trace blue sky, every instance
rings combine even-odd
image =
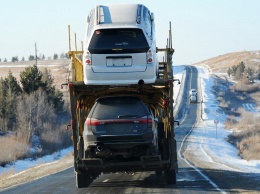
[[[1,9],[0,14],[0,58],[10,61],[12,56],[25,57],[27,60],[29,55],[34,55],[34,43],[37,43],[38,54],[44,54],[46,57],[51,56],[55,53],[60,54],[68,51],[68,24],[70,24],[72,31],[77,33],[78,46],[84,40],[84,36],[86,24],[86,16],[93,7],[98,4],[123,3],[140,3],[146,5],[155,15],[157,47],[165,47],[168,34],[169,24],[170,20],[172,24],[173,44],[175,51],[173,60],[174,64],[189,64],[197,62],[213,57],[231,52],[243,51],[260,50],[260,0],[152,0],[133,0],[129,1],[119,0],[46,0],[39,1],[31,0],[1,0],[0,5]]]

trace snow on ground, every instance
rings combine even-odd
[[[214,80],[209,74],[207,69],[202,67],[198,67],[199,77],[199,83],[201,84],[203,99],[201,117],[189,137],[188,142],[187,150],[196,153],[197,157],[204,161],[211,163],[214,163],[214,168],[218,169],[235,171],[255,174],[260,177],[260,161],[246,161],[237,156],[237,149],[225,140],[225,139],[231,131],[224,129],[224,123],[226,116],[219,111],[217,101],[215,97],[211,92],[211,88]],[[0,175],[4,173],[4,172],[13,171],[17,173],[40,164],[53,162],[72,152],[72,147],[62,150],[51,155],[45,156],[36,160],[29,159],[16,161],[11,165],[6,165],[4,168],[0,166]],[[185,79],[185,73],[184,66],[174,66],[174,78],[181,81]],[[174,98],[175,102],[179,101],[182,95],[180,89],[180,85],[176,82],[174,82]],[[217,127],[214,123],[214,120],[218,121]]]
[[[231,144],[224,139],[232,132],[225,129],[224,124],[226,117],[226,115],[222,113],[224,112],[218,111],[218,105],[217,101],[215,97],[211,92],[211,88],[213,85],[214,79],[210,75],[206,69],[202,67],[197,67],[198,69],[199,75],[198,75],[202,90],[203,99],[201,117],[195,126],[193,130],[188,139],[188,145],[187,149],[192,153],[196,153],[196,156],[202,160],[207,162],[214,163],[214,168],[224,170],[235,171],[254,174],[260,178],[260,160],[251,161],[247,161],[240,158],[237,154],[238,150]]]
[[[6,172],[10,172],[11,171],[14,173],[18,173],[33,167],[37,166],[41,164],[50,163],[56,161],[69,154],[74,150],[72,149],[74,148],[70,147],[69,148],[58,151],[51,155],[47,155],[42,157],[35,160],[34,160],[30,158],[23,160],[19,160],[15,162],[12,164],[6,165],[5,167],[1,167],[0,165],[0,175]]]

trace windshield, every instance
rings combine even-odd
[[[95,31],[91,40],[89,46],[88,50],[93,54],[103,54],[124,53],[136,53],[147,52],[149,48],[149,46],[144,35],[142,30],[140,29],[104,29],[100,30]]]

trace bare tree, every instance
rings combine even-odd
[[[55,121],[56,117],[54,109],[48,102],[46,93],[41,89],[38,89],[38,90],[28,95],[26,94],[22,95],[19,101],[17,109],[19,110],[17,111],[24,114],[18,114],[18,122],[19,130],[23,135],[24,139],[25,137],[28,143],[33,134],[37,134],[38,135],[40,134],[50,126],[54,128],[52,125],[55,125]]]

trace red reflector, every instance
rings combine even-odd
[[[152,62],[152,58],[149,58],[147,62],[150,63]]]
[[[68,83],[68,86],[71,87],[74,85],[72,83]]]
[[[168,105],[168,101],[167,100],[163,100],[163,106],[167,106]]]
[[[86,61],[86,65],[87,63],[88,65],[92,63],[91,62],[88,58]]]

